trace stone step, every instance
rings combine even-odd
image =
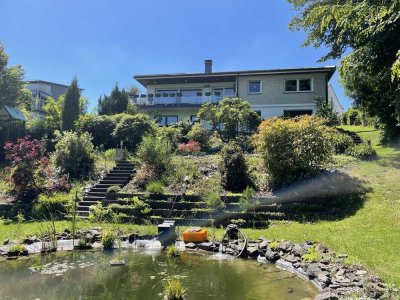
[[[87,207],[95,205],[99,203],[101,203],[101,201],[80,201],[79,204],[78,208],[79,207]]]
[[[89,212],[89,210],[90,206],[78,206],[77,209],[78,212]]]
[[[121,178],[126,179],[131,177],[132,173],[118,172],[114,173],[107,173],[103,178],[103,179],[106,178]]]
[[[106,193],[108,188],[109,187],[104,187],[100,188],[96,187],[94,187],[90,189],[90,192],[101,192]]]
[[[121,185],[125,185],[128,181],[126,178],[125,180],[119,179],[114,179],[116,180],[112,179],[103,179],[98,182],[100,184],[104,184]]]
[[[104,198],[106,193],[104,192],[93,192],[91,191],[87,193],[87,195],[94,196],[102,197]]]
[[[122,187],[125,185],[121,184],[99,184],[101,183],[97,184],[92,188],[101,189],[105,188],[106,189],[112,186],[117,186]],[[106,178],[105,180],[107,180]]]
[[[87,219],[89,216],[89,211],[78,211],[77,213],[79,217],[83,219]]]
[[[105,199],[105,196],[94,196],[88,195],[83,197],[83,201],[101,201]]]
[[[132,172],[134,169],[134,167],[126,166],[118,166],[120,167],[115,167],[111,170],[116,171],[127,171]]]

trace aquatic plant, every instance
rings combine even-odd
[[[169,257],[176,257],[180,255],[180,254],[177,248],[174,245],[170,245],[166,248],[165,252],[168,258]]]
[[[109,231],[105,231],[102,235],[102,240],[103,248],[106,249],[112,249],[114,245],[115,238],[115,234],[113,232]]]
[[[175,278],[171,278],[173,279],[168,279],[164,285],[164,292],[166,299],[171,300],[183,300],[184,298],[185,293],[187,289],[184,289],[179,279]]]

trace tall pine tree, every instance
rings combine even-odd
[[[100,97],[98,103],[98,111],[99,115],[111,115],[121,113],[126,111],[127,110],[128,102],[129,102],[128,97],[128,92],[126,92],[124,88],[120,91],[117,83],[116,83],[113,90],[112,91],[110,96],[104,95],[104,97]]]
[[[72,81],[70,86],[69,86],[65,95],[65,99],[62,112],[62,130],[66,131],[67,130],[72,130],[74,121],[75,121],[79,118],[80,110],[80,91],[78,85],[78,81],[76,77]]]

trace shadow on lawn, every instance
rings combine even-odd
[[[335,172],[326,173],[315,178],[303,182],[285,190],[282,190],[276,193],[277,212],[283,212],[285,220],[294,220],[302,222],[307,222],[321,220],[340,220],[353,215],[364,205],[367,193],[372,191],[372,188],[366,187],[365,181],[355,177],[352,177],[344,173],[335,171]]]

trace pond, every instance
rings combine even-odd
[[[123,257],[126,262],[126,266],[111,267],[109,263],[117,253],[109,253],[98,251],[80,251],[49,254],[44,256],[38,255],[12,261],[5,261],[0,264],[0,291],[1,299],[59,299],[162,299],[163,284],[167,278],[178,277],[187,291],[186,299],[308,299],[313,298],[319,291],[309,282],[303,280],[291,273],[281,270],[270,264],[264,264],[253,261],[238,259],[223,259],[218,255],[209,255],[189,252],[185,252],[176,258],[169,258],[158,252],[147,252],[128,250],[123,253]]]

